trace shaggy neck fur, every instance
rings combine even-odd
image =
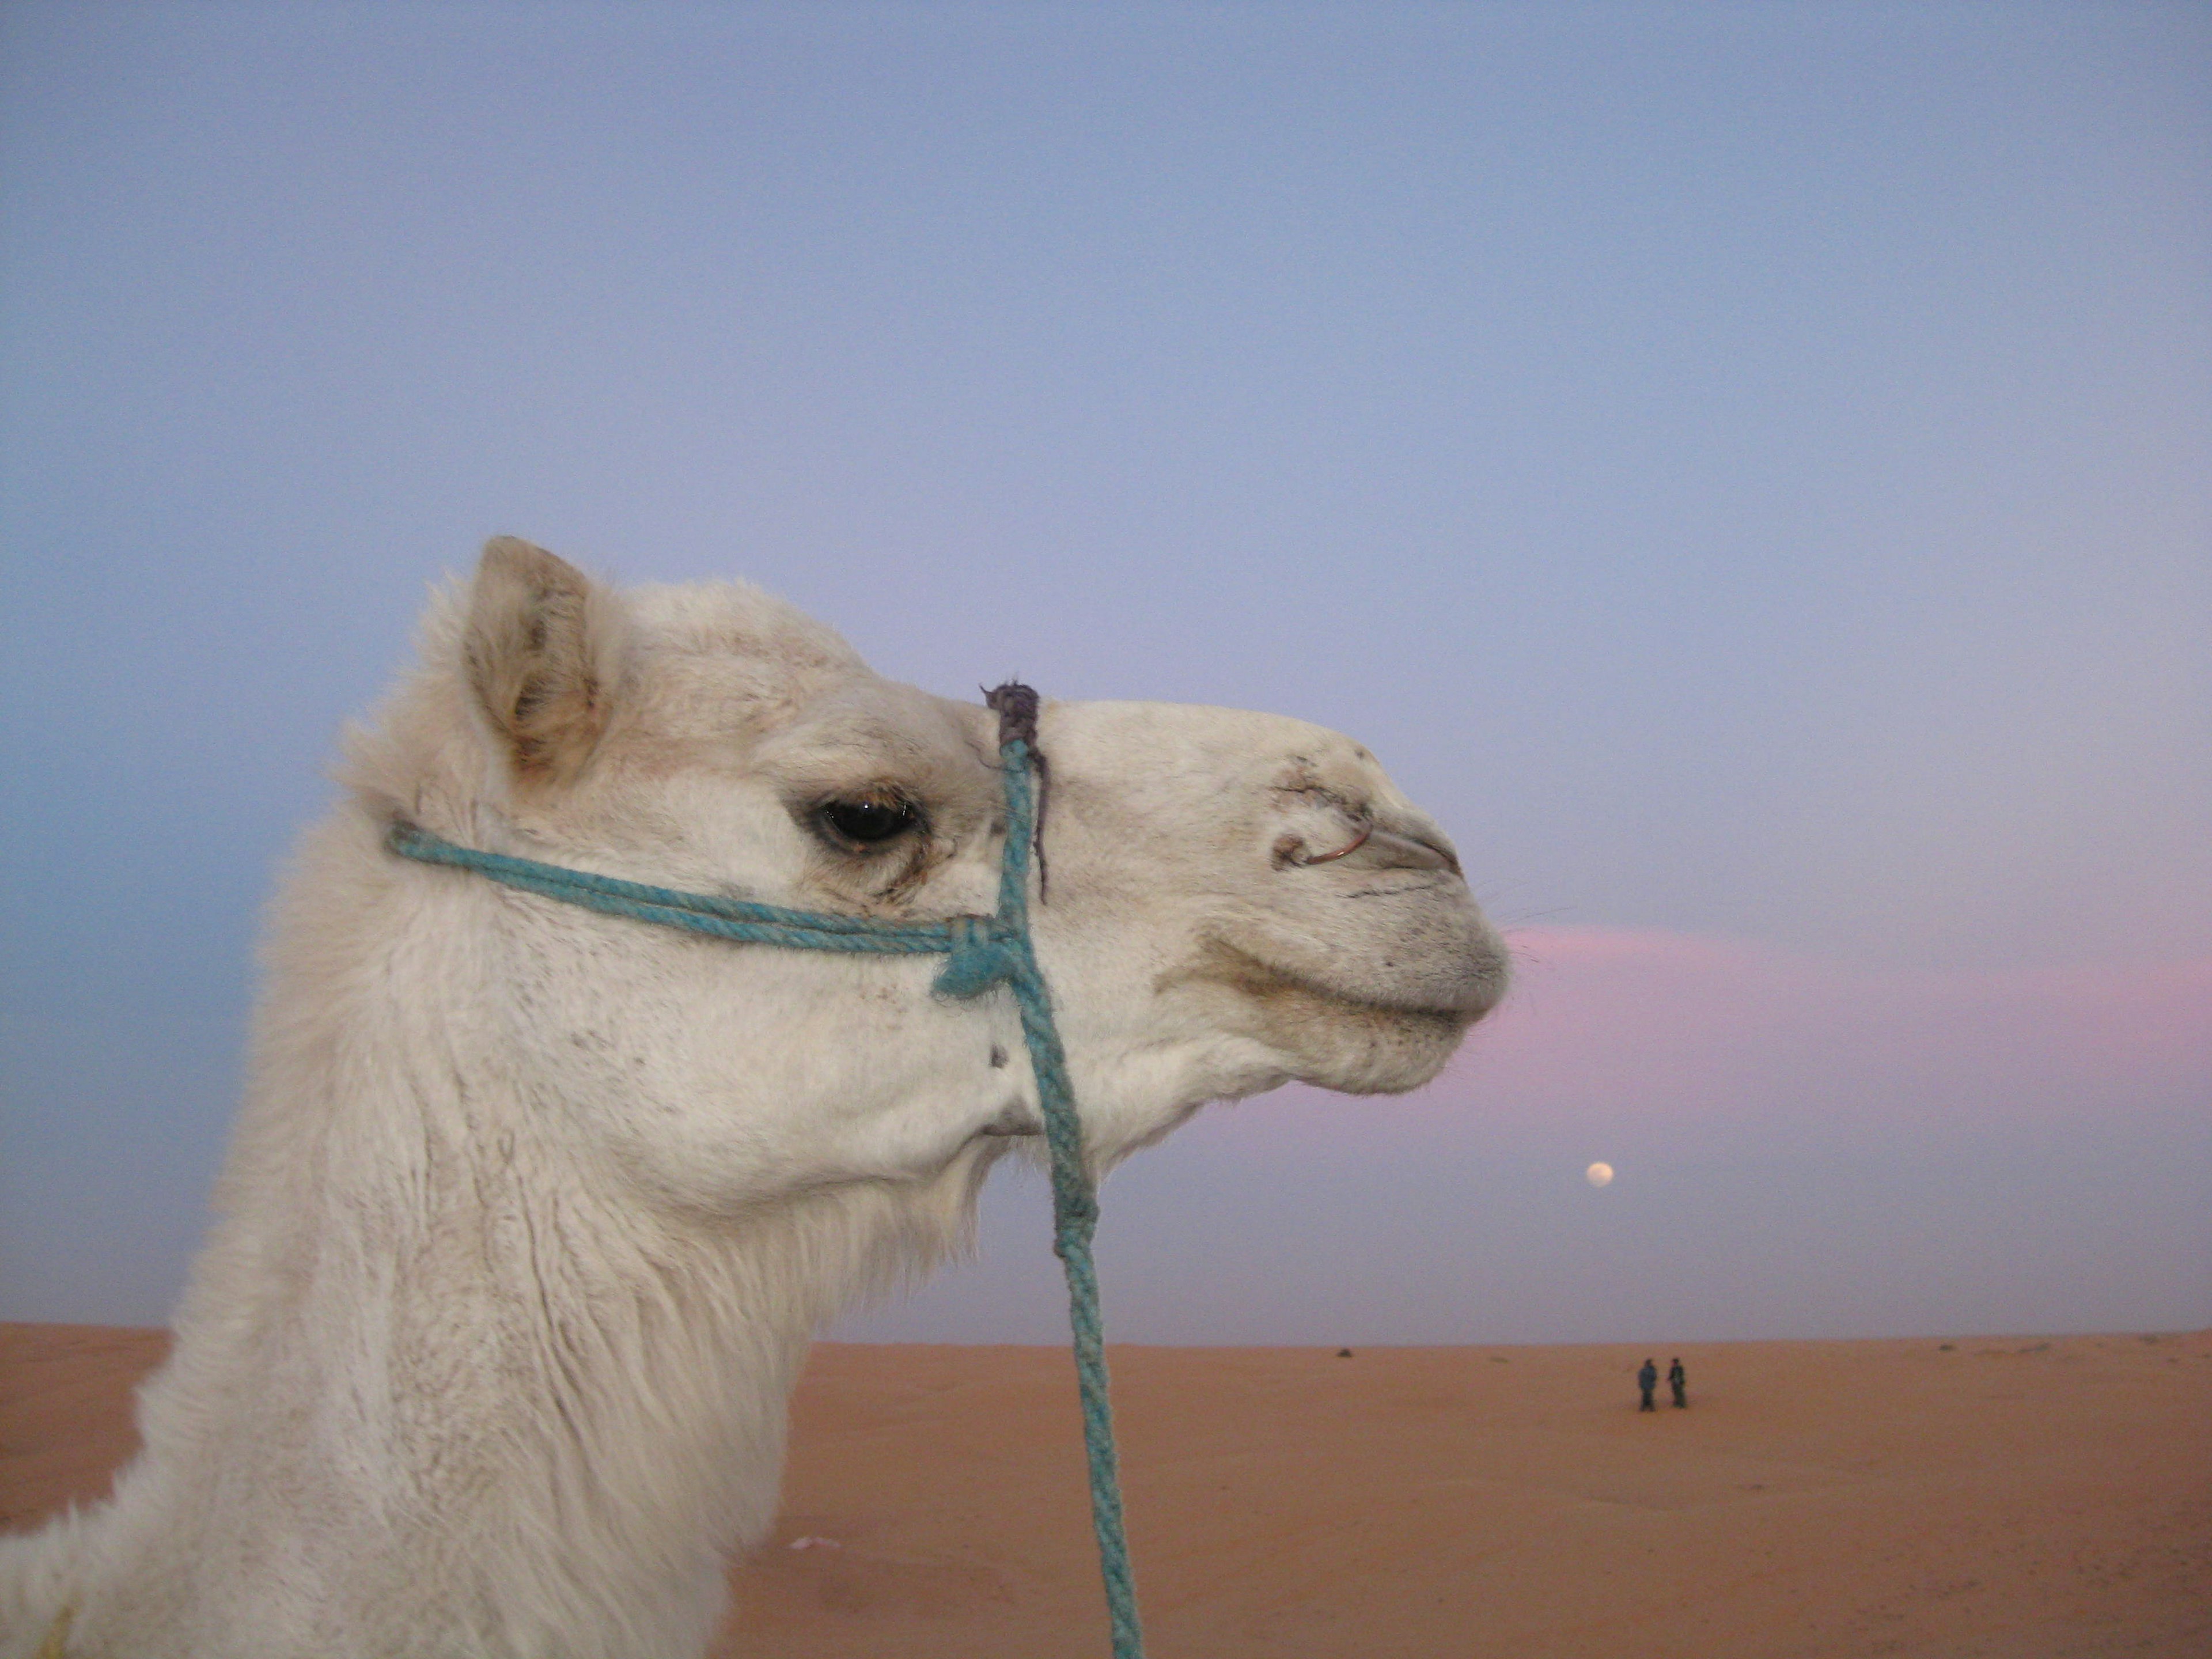
[[[73,1605],[72,1655],[363,1653],[629,1655],[699,1652],[722,1619],[726,1554],[764,1534],[773,1518],[788,1394],[812,1330],[839,1306],[936,1257],[960,1232],[989,1156],[981,1144],[926,1186],[837,1188],[728,1219],[657,1212],[576,1140],[486,1009],[483,951],[468,948],[504,901],[486,884],[449,879],[402,888],[367,816],[351,809],[313,836],[276,921],[250,1094],[217,1196],[221,1217],[177,1322],[177,1352],[143,1400],[146,1451],[105,1510],[43,1540],[44,1559],[0,1607],[11,1644]]]

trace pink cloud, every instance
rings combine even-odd
[[[2056,1123],[2202,1115],[2212,1099],[2212,959],[1950,973],[1890,973],[1742,941],[1614,928],[1529,928],[1513,937],[1519,975],[1515,993],[1436,1085],[1409,1103],[1434,1128],[1434,1114],[1468,1115],[1493,1125],[1584,1123],[1594,1130],[1668,1130],[1812,1113],[1833,1124]]]

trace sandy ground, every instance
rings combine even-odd
[[[2186,1335],[1716,1345],[1686,1350],[1691,1408],[1638,1413],[1631,1375],[1644,1352],[1620,1347],[1324,1350],[1116,1349],[1113,1359],[1133,1547],[1154,1658],[1245,1656],[1798,1656],[2212,1655],[2212,1332]],[[785,1510],[773,1540],[732,1577],[748,1656],[1088,1656],[1105,1653],[1069,1361],[1044,1349],[823,1346],[798,1396]],[[0,1326],[0,1521],[20,1526],[70,1499],[97,1497],[131,1446],[130,1389],[163,1351],[159,1332]]]

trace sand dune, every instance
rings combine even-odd
[[[2005,1659],[2212,1653],[2212,1332],[2185,1335],[1713,1345],[1686,1349],[1692,1407],[1639,1414],[1630,1375],[1646,1351],[1617,1347],[1325,1350],[1115,1349],[1113,1358],[1134,1549],[1152,1654],[1176,1656],[2003,1656]],[[1105,1652],[1068,1359],[1048,1349],[823,1346],[799,1394],[785,1509],[774,1538],[733,1577],[748,1656],[1010,1657]],[[20,1526],[68,1500],[96,1497],[130,1448],[129,1389],[162,1351],[159,1332],[0,1327],[0,1518]]]

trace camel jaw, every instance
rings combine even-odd
[[[1203,940],[1194,961],[1162,978],[1159,988],[1194,994],[1214,1004],[1214,1016],[1282,1055],[1292,1077],[1302,1082],[1353,1094],[1405,1092],[1431,1081],[1449,1060],[1469,1029],[1502,1000],[1510,975],[1503,947],[1478,955],[1468,969],[1464,994],[1449,1005],[1340,986],[1215,937]]]

